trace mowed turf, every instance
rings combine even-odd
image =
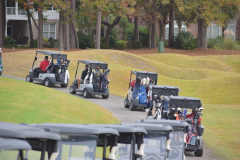
[[[239,132],[240,126],[239,128],[240,98],[240,56],[200,56],[195,57],[176,54],[149,54],[139,56],[120,51],[110,50],[82,50],[84,51],[62,52],[68,54],[68,58],[72,61],[69,68],[71,78],[70,82],[73,81],[77,64],[77,60],[81,59],[88,60],[98,60],[108,63],[111,70],[109,77],[110,81],[110,93],[116,95],[124,97],[126,96],[128,87],[130,72],[132,70],[138,70],[149,71],[158,73],[158,85],[166,85],[177,86],[181,88],[180,96],[189,96],[198,98],[202,100],[204,109],[203,114],[203,125],[205,126],[204,141],[214,152],[215,155],[223,159],[238,159],[240,155],[239,154],[240,144],[236,137]],[[34,58],[34,50],[27,50],[25,51],[9,53],[3,55],[4,62],[4,74],[25,77],[32,65],[32,62]],[[83,68],[84,64],[79,67]]]
[[[40,85],[28,83],[23,81],[2,77],[0,77],[0,121],[18,123],[44,123],[48,122],[55,123],[76,123],[80,124],[93,123],[119,123],[119,120],[114,117],[111,112],[102,107],[80,98],[49,88]]]

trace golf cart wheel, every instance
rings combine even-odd
[[[136,107],[133,103],[132,101],[130,105],[130,110],[133,111],[137,110],[136,109]]]
[[[130,107],[127,103],[128,99],[128,95],[127,95],[125,100],[124,101],[124,106],[125,108],[129,108]]]
[[[30,75],[27,75],[26,77],[26,81],[29,82],[33,82],[33,81],[30,77]]]
[[[51,87],[51,85],[52,85],[50,80],[49,79],[45,79],[44,84],[46,87]]]
[[[76,94],[76,91],[74,91],[73,86],[72,87],[71,85],[69,90],[71,94]]]
[[[199,149],[195,151],[194,150],[194,155],[197,157],[202,157],[203,153],[203,148],[202,148],[200,149]]]
[[[68,86],[68,82],[67,84],[61,84],[62,89],[63,88],[66,88]]]
[[[87,89],[84,89],[84,90],[83,94],[84,98],[89,98],[90,95]]]
[[[102,95],[103,100],[104,99],[108,99],[109,97],[109,95]]]

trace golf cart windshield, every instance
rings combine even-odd
[[[102,69],[106,70],[108,68],[108,64],[106,63],[105,63],[98,61],[84,60],[78,60],[78,64],[79,62],[87,65],[90,66],[91,69]]]
[[[170,137],[171,141],[170,146],[172,150],[172,151],[169,157],[170,160],[173,159],[183,159],[184,142],[184,133],[181,131],[172,131],[174,132],[170,132]]]
[[[166,154],[166,149],[167,133],[157,132],[148,132],[148,134],[144,136],[145,149],[144,150],[145,156],[144,160],[158,159],[164,159]]]
[[[118,160],[127,160],[131,159],[131,157],[132,149],[131,144],[118,143],[118,150],[116,156]]]
[[[158,76],[156,73],[151,72],[137,71],[131,71],[131,76],[134,76],[130,78],[132,79],[130,80],[134,80],[137,79],[138,76],[140,79],[147,78],[148,76],[148,78],[153,80],[155,85],[157,84],[157,80]]]
[[[97,136],[78,136],[62,135],[62,140],[63,141],[59,142],[59,152],[58,156],[56,160],[74,159],[75,160],[94,160],[95,158],[95,154],[97,143]]]

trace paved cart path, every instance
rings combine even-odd
[[[113,115],[123,122],[134,122],[138,120],[146,118],[146,113],[143,111],[130,111],[130,109],[124,108],[123,104],[124,100],[124,98],[122,97],[111,95],[110,95],[108,99],[103,99],[99,96],[92,97],[87,99],[84,98],[82,94],[76,94],[74,95],[78,97],[92,102],[101,106],[107,109],[113,113]],[[195,157],[193,152],[185,152],[187,160],[219,160],[215,158],[214,158],[212,154],[211,150],[204,147],[204,153],[202,157]],[[70,94],[69,91],[69,87],[65,88],[62,88],[55,86],[51,88]],[[15,79],[24,80],[25,82],[25,78],[18,77],[6,75],[2,75],[2,76]]]

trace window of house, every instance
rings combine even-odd
[[[208,25],[207,36],[208,39],[212,38],[213,39],[219,36],[222,36],[222,27],[217,25],[218,24],[212,23],[211,24],[209,27]],[[228,36],[234,39],[235,39],[236,31],[236,20],[233,20],[228,22],[228,27],[226,29],[228,32],[229,33]]]
[[[48,10],[55,10],[57,9],[52,6],[50,4],[48,8],[46,9]]]
[[[56,24],[48,24],[44,23],[43,26],[43,39],[49,39],[51,37],[54,39],[56,39]]]
[[[174,36],[178,36],[177,35],[179,32],[179,28],[175,20],[174,22]],[[165,30],[165,39],[168,39],[169,37],[169,24],[167,24]],[[181,27],[181,31],[186,31],[186,26],[184,22]]]

